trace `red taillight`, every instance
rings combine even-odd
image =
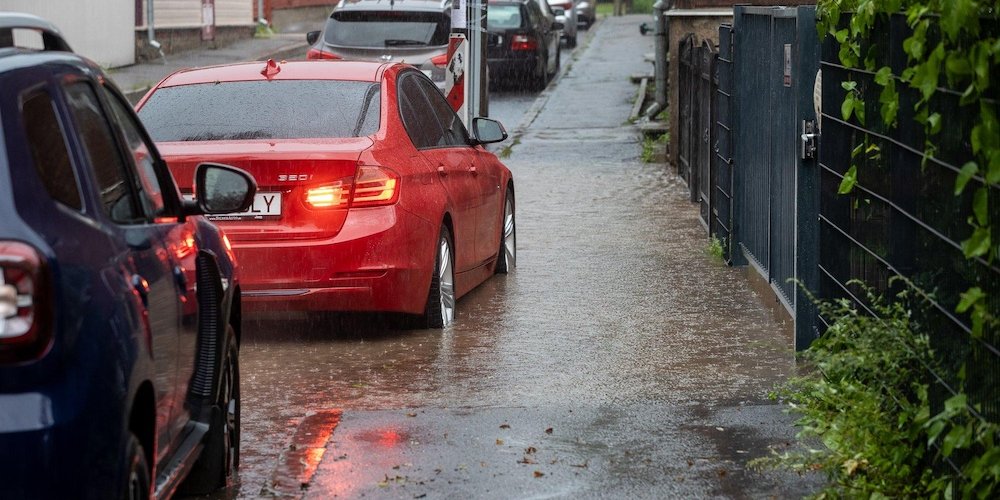
[[[511,50],[518,51],[535,50],[539,47],[536,39],[529,35],[514,35],[511,40]]]
[[[51,340],[49,300],[46,276],[42,258],[33,247],[20,242],[0,241],[0,362],[28,361],[40,357],[49,347]]]
[[[431,57],[430,61],[435,67],[443,68],[447,65],[448,61],[448,56],[446,52],[437,56]]]
[[[386,168],[375,166],[359,166],[357,171],[351,204],[351,208],[390,205],[397,201],[399,193],[399,175]]]
[[[351,185],[339,181],[331,184],[326,184],[306,189],[305,200],[308,207],[321,209],[338,208],[347,208]]]
[[[306,54],[306,59],[325,59],[332,60],[343,59],[340,56],[314,48],[310,48]]]

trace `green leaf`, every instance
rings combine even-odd
[[[963,252],[966,258],[980,257],[986,254],[989,250],[991,242],[990,232],[988,227],[976,227],[969,239],[962,242],[962,246]]]
[[[947,59],[946,64],[946,69],[949,74],[960,76],[968,75],[972,73],[972,68],[969,63],[968,59],[959,54],[951,53]]]
[[[886,66],[879,69],[876,73],[874,78],[875,82],[882,86],[886,86],[892,77],[891,68]]]
[[[854,98],[853,94],[848,94],[845,98],[842,104],[841,108],[842,116],[845,121],[850,119],[852,113],[854,109]]]
[[[974,287],[961,294],[961,300],[956,308],[956,312],[960,313],[964,313],[972,306],[985,298],[985,294],[980,287]]]
[[[845,174],[837,192],[842,195],[850,193],[853,189],[857,182],[857,167],[853,164]]]
[[[852,151],[851,156],[853,158],[857,157],[864,149],[865,145],[863,144],[859,144],[859,145],[855,147]]]
[[[959,393],[946,400],[944,404],[944,408],[947,413],[954,413],[957,411],[964,411],[967,406],[967,395],[964,393]]]
[[[973,161],[968,161],[961,169],[956,179],[954,195],[958,196],[963,192],[967,184],[979,171],[978,165]]]
[[[855,81],[845,81],[841,83],[841,87],[845,90],[849,92],[854,92],[857,88],[857,82]]]
[[[941,127],[941,114],[936,112],[929,115],[927,119],[927,123],[929,126],[929,134],[934,135],[940,133]]]
[[[979,225],[981,226],[985,226],[989,225],[987,209],[988,211],[988,189],[984,186],[976,190],[973,200],[973,212]]]
[[[854,113],[856,117],[861,125],[865,125],[866,122],[865,117],[865,102],[857,97],[854,101]]]

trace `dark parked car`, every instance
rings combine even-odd
[[[560,38],[563,25],[555,21],[555,17],[550,10],[541,8],[538,0],[502,0],[489,2],[487,13],[487,25],[488,33],[487,56],[488,71],[492,78],[498,80],[512,80],[526,83],[532,88],[539,90],[546,88],[550,78],[556,74],[560,65]]]
[[[200,214],[238,211],[248,208],[256,188],[252,176],[231,167],[203,163],[199,168],[195,201],[183,201],[161,157],[126,100],[97,65],[74,54],[52,24],[33,16],[0,12],[0,275],[0,498],[141,498],[170,496],[178,487],[197,494],[229,485],[238,464],[240,404],[238,347],[240,328],[240,283],[233,255],[223,234]]]
[[[341,59],[384,62],[404,62],[419,68],[442,90],[445,84],[445,71],[451,23],[452,0],[404,0],[387,2],[380,0],[353,0],[340,2],[329,17],[323,31],[315,31],[307,34],[307,41],[312,46],[307,53],[307,59]]]

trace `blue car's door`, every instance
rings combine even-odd
[[[75,146],[90,175],[87,181],[99,196],[98,221],[112,240],[115,264],[123,273],[144,305],[154,369],[153,382],[156,400],[156,425],[158,445],[155,457],[157,464],[170,450],[173,407],[183,403],[176,400],[177,367],[180,320],[180,302],[172,257],[163,243],[164,233],[170,228],[156,222],[158,208],[162,208],[162,198],[156,187],[144,185],[125,153],[120,132],[116,127],[113,116],[104,106],[99,96],[100,89],[95,82],[80,79],[63,82],[63,92],[71,118],[79,131],[80,143]]]

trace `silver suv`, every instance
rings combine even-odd
[[[452,0],[398,0],[387,2],[379,0],[355,0],[340,2],[327,21],[324,30],[307,33],[307,40],[311,47],[307,53],[307,59],[339,59],[404,62],[417,67],[430,77],[440,89],[444,87],[444,83],[452,5]]]

